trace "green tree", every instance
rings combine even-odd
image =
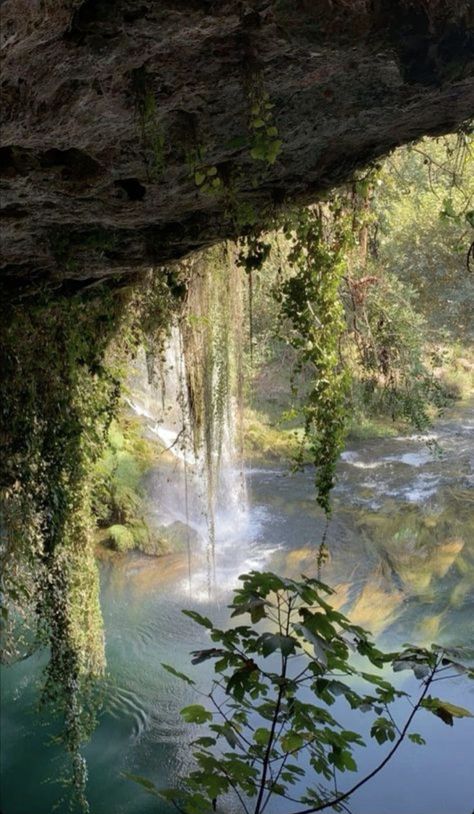
[[[231,800],[243,814],[263,814],[275,796],[287,802],[287,810],[299,814],[309,814],[331,808],[341,812],[351,795],[383,769],[407,737],[416,744],[424,744],[423,738],[410,727],[420,709],[435,715],[450,726],[455,718],[472,717],[469,711],[432,696],[433,685],[439,678],[462,672],[473,678],[474,673],[459,663],[459,651],[450,651],[434,645],[429,649],[410,645],[398,652],[382,653],[365,630],[353,624],[330,604],[331,589],[316,579],[305,577],[298,581],[267,573],[252,572],[240,577],[243,585],[235,591],[231,617],[247,616],[251,622],[222,630],[196,611],[183,611],[188,617],[208,630],[214,646],[193,653],[192,664],[213,660],[215,675],[210,692],[204,692],[204,703],[187,705],[181,713],[187,723],[205,726],[207,731],[193,742],[195,766],[178,789],[159,790],[145,778],[129,776],[156,797],[172,801],[178,811],[190,814],[225,811]],[[346,773],[357,772],[356,752],[366,744],[359,733],[341,726],[329,709],[340,696],[352,710],[366,712],[371,718],[370,736],[379,744],[389,746],[379,763],[366,776],[344,783]],[[418,697],[412,701],[405,721],[398,722],[393,711],[395,701],[408,695],[392,686],[382,671],[390,665],[395,671],[410,669],[421,684]],[[166,670],[194,687],[194,681],[165,664]],[[301,784],[308,785],[301,794]]]

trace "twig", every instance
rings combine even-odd
[[[170,451],[177,443],[179,439],[183,434],[185,431],[185,426],[183,426],[177,435],[175,439],[171,445],[163,449],[159,454],[161,455],[168,451]]]
[[[425,687],[418,700],[414,705],[412,710],[402,730],[398,739],[379,765],[347,791],[334,798],[319,805],[296,812],[293,814],[314,814],[327,808],[332,807],[341,803],[380,772],[390,760],[397,750],[403,741],[415,715],[419,709],[434,678],[438,665],[437,661],[425,683]]]
[[[254,814],[261,814],[261,808],[265,791],[265,785],[269,764],[278,718],[285,689],[284,679],[286,679],[287,657],[282,655],[282,672],[281,677],[283,680],[279,687],[268,743],[265,753],[260,784],[260,788],[254,812]],[[288,604],[286,631],[287,636],[289,633],[289,629],[291,609],[291,599]]]

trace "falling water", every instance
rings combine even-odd
[[[246,486],[239,440],[240,418],[239,391],[241,315],[238,311],[239,281],[226,270],[228,276],[197,276],[184,311],[176,320],[164,342],[158,360],[153,360],[143,351],[138,357],[130,385],[132,394],[129,402],[135,413],[145,418],[147,432],[160,440],[161,446],[151,489],[154,520],[162,533],[187,549],[189,590],[195,594],[197,586],[192,585],[194,565],[206,557],[206,593],[212,593],[217,581],[216,548],[224,549],[242,537],[247,521]]]

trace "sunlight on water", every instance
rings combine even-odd
[[[188,517],[183,507],[182,462],[168,459],[150,478],[149,489],[156,502],[156,522],[169,527],[180,523],[181,537],[189,531],[192,550],[191,583],[186,550],[157,559],[134,553],[102,563],[102,596],[109,672],[100,724],[86,750],[90,771],[89,792],[93,814],[157,814],[155,801],[123,777],[123,771],[144,775],[160,786],[172,785],[190,766],[190,742],[197,733],[180,719],[179,709],[194,700],[191,688],[174,680],[160,665],[165,661],[207,685],[210,667],[190,668],[189,651],[208,646],[207,631],[194,626],[180,612],[183,607],[196,607],[222,627],[228,623],[227,605],[239,574],[252,568],[270,568],[290,576],[316,572],[315,552],[325,523],[315,502],[312,473],[304,472],[292,476],[281,469],[248,468],[247,473],[248,501],[241,510],[228,485],[217,508],[215,578],[209,594],[206,523],[199,510],[199,484],[189,490]],[[439,425],[437,432],[444,451],[442,459],[431,454],[417,438],[379,440],[355,446],[342,456],[328,541],[330,556],[322,577],[337,588],[335,603],[356,622],[373,630],[388,648],[408,640],[420,643],[462,644],[474,641],[474,547],[472,409],[463,411],[461,423],[454,418]],[[474,799],[472,749],[474,722],[461,720],[452,730],[428,716],[416,727],[429,741],[425,749],[409,743],[380,777],[351,800],[352,814],[469,814]],[[4,779],[2,814],[49,814],[59,794],[56,784],[42,782],[58,774],[62,756],[54,747],[45,748],[46,732],[36,715],[37,688],[45,655],[39,654],[2,672],[3,746],[1,754]],[[443,697],[474,709],[474,693],[461,678],[443,689]],[[361,771],[370,769],[377,760],[376,747],[370,746],[358,757]],[[367,725],[341,711],[343,724],[352,728]],[[238,471],[229,473],[227,482],[238,488]],[[395,680],[404,689],[409,680],[397,673]],[[160,814],[172,812],[160,804]],[[271,814],[283,811],[277,803]]]

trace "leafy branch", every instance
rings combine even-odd
[[[241,583],[230,606],[232,617],[249,616],[251,622],[221,631],[208,618],[189,610],[185,614],[207,629],[214,646],[193,653],[193,664],[213,660],[216,677],[208,694],[203,693],[204,704],[192,704],[181,711],[186,723],[207,727],[209,732],[193,741],[195,766],[179,789],[158,790],[152,785],[152,793],[173,803],[183,814],[202,814],[217,810],[220,799],[225,810],[229,794],[235,794],[242,810],[248,814],[263,814],[274,795],[287,801],[291,814],[311,814],[331,808],[344,811],[349,798],[384,768],[407,738],[417,744],[425,743],[419,734],[410,732],[414,717],[423,709],[451,726],[455,718],[472,717],[470,711],[429,695],[433,682],[453,672],[474,678],[474,672],[459,662],[460,652],[433,645],[430,649],[408,645],[399,652],[384,653],[375,646],[369,634],[331,606],[332,590],[315,578],[285,579],[272,573],[251,572],[240,577]],[[366,712],[373,717],[369,735],[379,744],[393,744],[377,766],[346,790],[339,790],[338,775],[357,771],[356,750],[366,745],[361,735],[342,726],[328,709],[342,696],[353,711]],[[385,677],[387,667],[394,671],[411,670],[420,682],[420,693],[412,703],[408,694],[396,689]],[[400,698],[413,704],[405,723],[398,723],[392,707]],[[305,770],[297,763],[303,756],[318,780],[316,785],[308,786],[302,794],[298,789],[305,780]],[[353,664],[352,655],[369,664],[370,672]],[[166,669],[188,683],[195,682],[166,665]],[[149,791],[150,781],[134,777]],[[362,692],[354,689],[355,681],[364,683]]]

